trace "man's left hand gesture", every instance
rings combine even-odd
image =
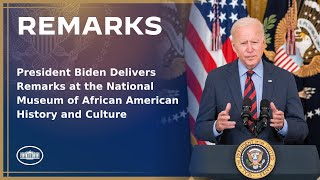
[[[270,105],[272,112],[272,116],[273,118],[269,121],[271,121],[270,126],[275,128],[279,130],[281,130],[283,128],[284,124],[284,112],[281,111],[277,109],[273,102],[271,102]]]

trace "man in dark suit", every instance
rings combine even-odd
[[[271,118],[266,127],[257,137],[273,144],[293,143],[298,144],[303,142],[308,133],[308,129],[307,124],[304,119],[303,109],[299,98],[295,81],[292,74],[267,62],[262,59],[263,51],[266,47],[263,25],[257,19],[246,17],[235,22],[231,30],[232,40],[232,45],[239,58],[233,62],[216,69],[209,73],[206,81],[201,100],[195,128],[195,135],[200,140],[208,141],[220,144],[239,144],[246,140],[254,137],[249,126],[245,127],[241,118],[242,106],[243,98],[248,96],[253,102],[251,113],[253,117],[259,118],[260,108],[260,100],[265,99],[270,101]]]

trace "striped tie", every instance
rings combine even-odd
[[[247,73],[247,77],[245,83],[244,97],[246,97],[252,100],[252,104],[251,113],[253,120],[256,120],[257,118],[257,105],[256,92],[254,84],[252,80],[252,76],[254,73],[254,71],[250,70],[248,70]],[[253,131],[253,129],[254,125],[252,121],[248,121],[248,125],[250,130]]]

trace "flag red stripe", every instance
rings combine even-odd
[[[283,68],[291,61],[291,59],[288,55],[287,58],[282,61],[278,66],[278,67]]]
[[[190,118],[189,117],[190,121],[190,130],[194,135],[195,122],[194,118],[190,115],[189,114]]]
[[[227,39],[223,45],[222,48],[223,53],[227,63],[233,62],[236,58],[237,60],[237,56],[236,54],[233,50],[232,48],[232,44],[230,38],[227,38]]]
[[[203,65],[206,71],[209,72],[213,69],[215,69],[217,66],[214,60],[211,56],[209,52],[207,50],[198,34],[193,25],[189,22],[186,34],[186,37],[197,54]]]
[[[292,71],[293,72],[297,71],[299,68],[297,65]]]
[[[200,102],[200,101],[202,93],[201,85],[200,84],[196,77],[190,68],[189,65],[186,64],[186,70],[187,80],[188,78],[187,84],[190,89],[196,98],[198,102],[199,104]]]
[[[277,67],[278,64],[282,62],[282,61],[285,57],[286,55],[283,50],[282,51],[278,51],[280,52],[276,54],[275,61],[274,63]]]
[[[291,66],[292,67],[295,63],[296,62],[292,61],[288,63],[287,64],[284,68],[284,69],[289,70]]]

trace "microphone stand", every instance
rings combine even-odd
[[[258,124],[258,119],[255,119],[254,121],[253,119],[254,127],[253,133],[255,138],[259,137],[258,136],[257,126]]]
[[[263,119],[259,118],[253,121],[254,125],[254,128],[253,133],[255,138],[257,138],[257,137],[267,126],[267,122],[263,121]]]

